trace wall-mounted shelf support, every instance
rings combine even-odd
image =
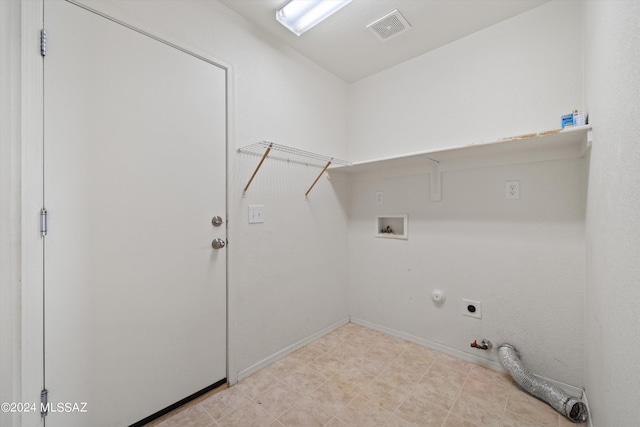
[[[441,191],[441,174],[439,162],[432,159],[428,159],[433,162],[431,166],[430,177],[430,201],[441,201],[442,196]]]
[[[248,189],[253,180],[264,161],[268,155],[272,147],[271,143],[267,148],[262,157],[254,172],[244,188],[243,193],[243,197],[245,196]]]
[[[289,161],[322,167],[323,169],[314,181],[305,194],[305,199],[321,177],[332,164],[347,166],[352,166],[351,162],[306,151],[295,148],[266,141],[262,141],[239,149],[237,151],[254,154],[263,156],[244,189],[243,194],[243,198],[247,191],[258,171],[269,154],[272,150],[286,153],[293,157],[282,157],[272,156],[272,158],[277,158]],[[308,162],[309,161],[303,159],[310,159],[322,161],[324,166]]]
[[[305,194],[305,198],[307,197],[309,193],[315,185],[320,178],[325,172],[331,164],[332,162],[333,161],[328,161],[327,163],[320,173],[309,188]]]
[[[593,141],[593,130],[591,129],[590,128],[587,132],[587,141],[582,151],[581,156],[584,156],[589,149],[591,149]]]

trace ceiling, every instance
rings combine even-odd
[[[326,20],[299,37],[293,34],[275,20],[275,10],[287,0],[217,0],[321,66],[347,82],[353,82],[435,49],[480,30],[532,9],[551,0],[355,0]],[[395,9],[399,10],[411,26],[411,30],[381,42],[366,26]]]

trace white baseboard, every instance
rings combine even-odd
[[[342,326],[350,322],[350,318],[347,317],[297,342],[260,361],[257,363],[243,370],[238,372],[238,382],[245,378],[279,360],[308,344]]]

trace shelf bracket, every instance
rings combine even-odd
[[[313,183],[310,187],[305,194],[305,197],[306,199],[309,193],[315,185],[320,178],[326,171],[331,164],[333,159],[329,160],[323,169],[317,177]]]
[[[432,159],[428,159],[433,162],[430,167],[431,167],[430,174],[430,201],[441,201],[441,172],[439,166],[439,162]]]
[[[592,130],[588,130],[587,133],[586,143],[582,152],[582,156],[581,157],[585,155],[588,150],[591,149],[593,141],[593,132]]]
[[[256,168],[245,187],[244,188],[243,193],[243,197],[245,197],[247,191],[258,171],[271,150],[273,144],[270,144],[267,148],[260,161]]]

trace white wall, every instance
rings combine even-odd
[[[586,300],[586,385],[594,426],[636,426],[640,417],[638,398],[640,394],[640,357],[636,346],[640,331],[640,323],[637,309],[640,298],[640,143],[640,124],[636,118],[640,103],[640,1],[587,1],[585,5],[585,56],[586,84],[590,120],[594,127],[594,141],[591,158],[587,212],[587,277]]]
[[[349,157],[353,162],[446,146],[483,141],[559,128],[561,115],[583,107],[582,88],[581,16],[579,1],[553,1],[523,14],[352,84],[349,90]]]
[[[20,268],[20,167],[20,44],[20,2],[0,2],[0,80],[0,402],[19,401],[20,391]],[[17,421],[19,415],[0,412],[0,425],[8,426]]]
[[[391,169],[365,175],[352,180],[349,234],[350,284],[349,294],[350,312],[356,318],[411,335],[436,345],[497,361],[497,353],[470,349],[470,342],[487,338],[495,344],[509,341],[519,349],[528,368],[536,374],[579,387],[583,387],[584,216],[586,194],[587,164],[585,158],[444,172],[442,176],[442,201],[432,202],[429,198],[429,175],[417,169]],[[374,237],[377,214],[405,213],[409,214],[409,240],[392,240]],[[482,302],[482,320],[463,316],[463,298]],[[505,200],[505,181],[520,180],[521,199]],[[447,299],[441,307],[431,301],[431,291],[436,288],[444,290]],[[376,204],[376,191],[384,192],[384,204]]]
[[[485,353],[469,348],[474,339],[488,338],[497,344],[504,341],[512,342],[522,353],[525,364],[533,373],[579,387],[584,387],[583,359],[584,343],[584,221],[588,162],[584,158],[443,172],[442,202],[429,201],[429,177],[424,170],[387,170],[358,177],[350,184],[349,301],[352,316],[449,348],[497,361],[496,353]],[[581,7],[577,1],[555,1],[351,85],[349,103],[349,155],[351,160],[363,160],[558,128],[561,114],[583,106],[581,31]],[[408,213],[410,236],[406,242],[373,238],[376,213]],[[462,297],[483,302],[483,320],[462,317]],[[521,180],[522,198],[516,201],[504,200],[505,181]],[[429,295],[436,286],[446,291],[448,299],[442,308],[433,305]],[[375,191],[384,191],[384,205],[375,204]]]
[[[240,375],[245,376],[261,366],[256,363],[294,343],[348,316],[347,282],[348,278],[347,255],[347,184],[346,179],[322,177],[310,193],[307,202],[303,196],[322,168],[275,160],[265,162],[248,191],[246,198],[239,197],[248,178],[261,158],[248,154],[238,156],[235,174],[238,185],[230,201],[236,224],[235,238],[229,245],[236,245],[236,274],[232,281],[239,289]],[[265,224],[247,224],[248,205],[265,205]]]

